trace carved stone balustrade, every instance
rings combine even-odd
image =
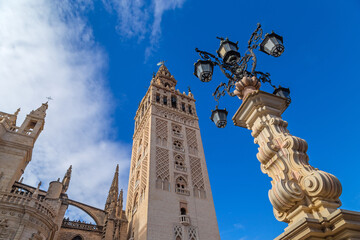
[[[188,196],[190,195],[190,191],[186,189],[178,188],[176,188],[176,193]]]
[[[180,215],[179,218],[180,224],[185,225],[185,226],[190,225],[190,217],[187,215]]]
[[[64,219],[62,223],[62,227],[66,228],[77,229],[89,231],[93,231],[102,232],[102,226],[94,225],[95,224],[86,223],[78,221],[72,221]]]

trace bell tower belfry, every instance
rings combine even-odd
[[[220,238],[210,185],[195,107],[195,100],[191,91],[187,94],[175,90],[177,82],[163,63],[153,77],[149,88],[141,102],[135,116],[135,124],[127,199],[126,214],[129,222],[128,233],[129,240],[211,240],[219,240]]]
[[[11,114],[0,112],[0,178],[0,190],[9,190],[15,182],[19,180],[31,158],[34,145],[38,137],[44,128],[46,113],[48,107],[48,103],[44,103],[37,109],[32,111],[28,114],[20,127],[16,126],[17,116],[20,110],[19,108],[14,114]]]

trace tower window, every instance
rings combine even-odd
[[[176,181],[175,189],[176,193],[189,196],[190,194],[190,193],[187,189],[187,183],[185,179],[183,179],[185,178],[181,176],[177,178]]]
[[[176,170],[186,172],[186,169],[183,157],[180,155],[176,155],[175,158],[175,168]]]
[[[178,125],[173,124],[172,127],[172,131],[175,136],[182,137],[181,132],[181,127],[182,126]]]
[[[167,97],[165,95],[163,98],[163,104],[166,105],[167,105]]]
[[[171,99],[171,105],[173,108],[177,108],[177,100],[176,96],[172,96]]]
[[[185,103],[182,103],[182,111],[186,112],[184,111],[186,111]]]
[[[186,215],[186,209],[185,208],[181,208],[180,211],[181,215]]]
[[[180,151],[184,151],[183,145],[182,141],[176,140],[173,142],[173,148],[176,150]]]
[[[160,94],[156,94],[156,102],[159,103],[160,103]]]
[[[192,109],[191,105],[188,105],[188,111],[191,115],[192,113]]]

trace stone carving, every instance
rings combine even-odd
[[[182,128],[181,125],[175,124],[173,122],[172,127],[172,132],[174,136],[182,138],[184,136],[180,133],[182,132]]]
[[[183,239],[183,235],[182,226],[180,226],[176,225],[175,227],[174,225],[174,239],[177,240],[181,240]]]
[[[206,198],[206,195],[204,181],[202,171],[201,163],[200,158],[197,158],[190,156],[190,161],[191,175],[193,186],[194,195],[195,197]]]
[[[142,164],[141,177],[141,187],[142,191],[144,191],[146,187],[147,179],[148,163],[148,156],[146,155],[143,160]]]
[[[198,127],[198,123],[197,122],[194,118],[190,117],[189,117],[184,113],[176,112],[174,112],[178,110],[156,106],[154,108],[154,114],[174,121],[179,123],[194,127]]]
[[[242,80],[239,81],[235,84],[236,88],[234,91],[234,94],[238,96],[239,99],[244,99],[250,93],[255,91],[259,89],[261,85],[260,80],[259,82],[255,76],[252,77],[243,77]]]
[[[186,172],[187,170],[185,163],[185,156],[184,154],[180,154],[176,152],[174,152],[174,166],[176,170]]]
[[[168,130],[167,121],[157,118],[156,119],[156,141],[158,145],[162,146],[166,146],[167,144],[168,134]]]
[[[173,142],[173,148],[174,150],[184,152],[184,148],[183,141],[179,139],[175,139],[174,137]]]
[[[186,136],[188,145],[189,153],[189,154],[196,155],[197,155],[198,151],[198,147],[196,135],[196,131],[194,129],[186,128]]]
[[[246,95],[244,92],[245,100],[234,117],[235,124],[252,130],[252,135],[255,139],[254,142],[259,145],[257,157],[261,164],[261,170],[272,178],[272,188],[269,192],[269,198],[273,206],[275,217],[280,221],[292,223],[301,218],[310,218],[321,219],[327,216],[341,206],[340,197],[342,189],[339,180],[333,175],[317,169],[308,164],[309,158],[306,152],[308,147],[306,141],[290,134],[287,128],[288,123],[281,118],[281,114],[289,104],[288,100],[271,94],[259,91],[254,91]]]
[[[5,240],[12,239],[11,236],[12,234],[13,236],[13,230],[12,232],[9,228],[8,219],[1,219],[0,222],[0,240]]]
[[[30,239],[28,240],[43,240],[43,238],[40,233],[40,231],[36,232],[38,233],[33,233]]]
[[[188,229],[188,239],[191,240],[198,240],[197,236],[197,232],[196,227],[192,226],[191,225]]]
[[[167,179],[168,180],[170,179],[169,170],[169,151],[166,149],[162,149],[164,148],[157,147],[156,150],[156,176],[161,179],[163,180]]]

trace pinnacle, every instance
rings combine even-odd
[[[156,76],[162,76],[170,78],[174,78],[173,77],[167,67],[163,64],[159,67],[157,74],[156,72]]]
[[[30,112],[30,115],[32,115],[39,118],[45,118],[46,114],[46,110],[48,109],[48,103],[46,103],[48,102],[44,103],[37,109]]]

